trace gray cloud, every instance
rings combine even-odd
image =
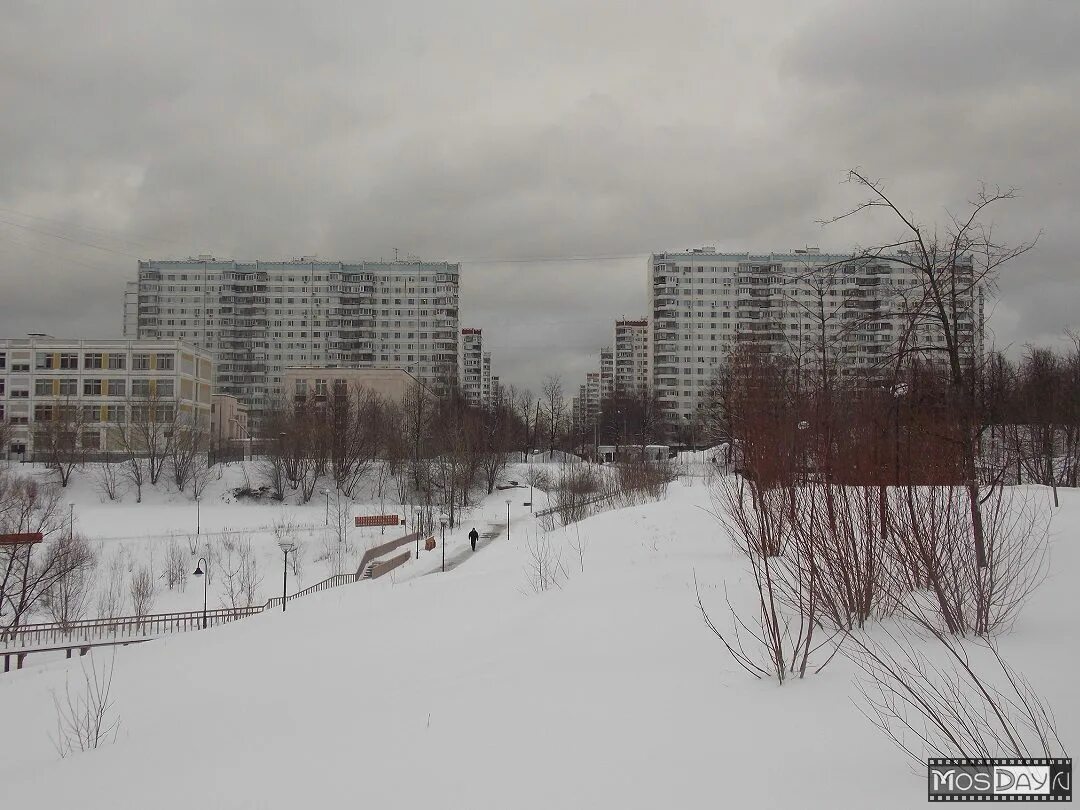
[[[854,202],[855,190],[838,182],[854,164],[886,179],[903,204],[931,222],[962,203],[980,180],[1022,187],[1022,197],[997,214],[1002,235],[1014,240],[1045,230],[1038,247],[1004,276],[992,326],[1001,344],[1048,341],[1077,321],[1077,168],[1080,11],[1072,3],[818,1],[744,4],[592,2],[330,3],[309,7],[265,2],[131,4],[101,0],[91,4],[8,3],[0,33],[0,102],[7,116],[0,130],[0,215],[0,229],[0,323],[6,336],[34,330],[109,336],[119,333],[123,282],[134,276],[135,256],[172,256],[203,252],[246,258],[312,254],[350,258],[393,256],[394,249],[431,258],[467,259],[631,255],[708,243],[731,249],[848,248],[892,237],[892,224],[872,218],[822,228],[815,222]],[[462,317],[484,330],[501,377],[535,389],[546,372],[560,372],[576,387],[620,315],[642,315],[646,304],[644,259],[465,263]]]

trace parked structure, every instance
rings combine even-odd
[[[286,261],[239,262],[202,256],[192,259],[139,261],[137,280],[127,284],[124,309],[124,335],[142,339],[183,338],[211,352],[216,362],[215,390],[235,396],[251,409],[253,420],[266,405],[283,394],[282,370],[293,365],[405,369],[437,392],[455,383],[458,376],[458,264],[416,261],[325,261],[308,257]]]
[[[869,374],[890,356],[896,341],[911,321],[911,300],[921,280],[902,262],[888,258],[856,260],[850,255],[824,254],[814,247],[785,254],[719,253],[711,247],[681,252],[656,254],[651,257],[649,286],[652,321],[649,379],[670,423],[689,425],[695,417],[718,366],[736,347],[749,346],[770,353],[788,353],[806,367],[820,362],[822,345],[826,345],[828,358],[844,374]],[[976,353],[981,351],[982,297],[974,287],[960,321],[968,323]],[[932,324],[920,323],[914,339],[924,350],[941,344],[942,336]]]
[[[21,339],[0,339],[0,421],[6,420],[12,427],[8,446],[0,449],[0,455],[33,459],[36,436],[41,444],[43,430],[63,418],[65,427],[78,435],[71,435],[72,444],[90,454],[120,449],[115,431],[138,418],[149,408],[156,409],[155,422],[184,428],[194,426],[208,434],[211,428],[211,401],[212,359],[209,353],[180,340],[69,340],[40,334]]]

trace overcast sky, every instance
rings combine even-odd
[[[780,251],[813,244],[832,251],[881,242],[897,234],[886,220],[866,218],[823,229],[816,223],[860,199],[841,179],[855,165],[887,181],[896,198],[928,223],[968,200],[980,180],[1021,188],[1021,196],[994,215],[1002,239],[1016,240],[1044,231],[1037,248],[1005,271],[991,324],[998,345],[1057,341],[1064,327],[1080,325],[1080,2],[802,0],[786,3],[457,0],[434,2],[29,2],[5,1],[0,29],[0,337],[41,330],[62,336],[119,337],[123,283],[134,277],[136,257],[172,258],[202,253],[245,260],[311,255],[352,260],[409,254],[463,261],[462,324],[481,327],[503,380],[536,388],[546,372],[562,373],[574,387],[593,366],[617,316],[645,314],[647,253],[710,244],[726,250]]]

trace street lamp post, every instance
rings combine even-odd
[[[330,492],[327,488],[322,491],[326,499],[325,521],[325,525],[328,526],[329,510],[329,502]]]
[[[288,553],[296,551],[296,544],[289,542],[283,542],[278,544],[283,553],[283,595],[282,608],[284,613],[286,609],[287,599],[287,563]]]
[[[73,516],[74,508],[75,504],[73,502],[69,504],[69,541],[73,541]]]
[[[507,541],[510,537],[510,508],[511,500],[507,498],[506,502],[507,508]]]
[[[205,558],[200,557],[197,563],[197,568],[192,574],[203,579],[204,587],[204,599],[202,625],[202,629],[206,629],[207,625],[207,598],[208,564]],[[203,567],[204,563],[206,566],[206,571],[204,572]]]
[[[441,568],[442,572],[445,572],[445,566],[446,558],[445,532],[447,524],[447,520],[445,516],[440,519],[441,527],[442,559],[442,564]]]
[[[200,497],[196,494],[195,499],[197,510],[197,536],[201,535],[201,512]]]
[[[420,551],[419,543],[421,531],[420,528],[420,513],[417,511],[414,526],[416,538],[416,551],[415,549],[416,559],[420,558],[419,557],[419,549]]]

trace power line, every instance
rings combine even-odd
[[[54,233],[22,224],[0,219],[0,224],[2,224],[47,236],[87,247],[131,258],[138,259],[142,258],[137,255],[117,250],[59,234]]]
[[[132,235],[147,241],[141,242],[135,239],[126,238],[117,234],[117,232],[102,228],[72,223],[15,210],[4,206],[0,206],[0,211],[30,219],[55,225],[65,228],[81,230],[102,235],[117,242],[139,247],[152,248],[147,242],[154,242],[165,244],[181,245],[184,244],[175,240],[148,236],[143,234],[136,233]]]

